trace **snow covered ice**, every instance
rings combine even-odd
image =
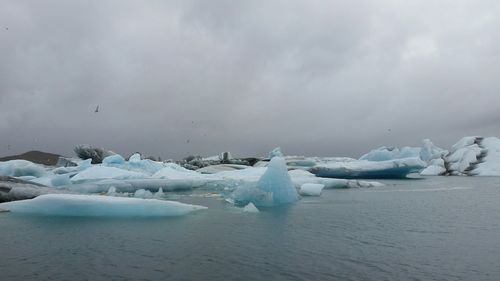
[[[33,199],[3,203],[0,203],[0,208],[8,210],[13,213],[20,213],[41,215],[62,216],[79,216],[102,217],[163,217],[184,215],[194,211],[206,209],[206,207],[195,205],[186,204],[178,202],[153,199],[145,199],[89,195],[57,194],[40,195]]]
[[[453,145],[450,151],[440,159],[435,159],[431,161],[426,169],[421,172],[422,175],[457,175],[480,176],[500,176],[500,139],[493,137],[484,138],[477,136],[472,136],[463,138]]]

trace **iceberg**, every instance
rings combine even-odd
[[[21,177],[26,176],[41,177],[47,174],[46,168],[41,165],[36,164],[26,160],[9,160],[11,161],[0,162],[0,176]]]
[[[57,216],[77,216],[100,217],[163,217],[184,215],[194,211],[206,209],[206,207],[195,205],[186,204],[178,202],[153,199],[144,199],[90,195],[58,194],[48,194],[39,196],[33,199],[3,203],[0,203],[0,208],[7,210],[13,213],[18,213],[42,215]]]
[[[319,177],[351,179],[360,178],[404,178],[411,173],[417,173],[427,167],[427,164],[418,157],[414,157],[412,158],[406,158],[381,161],[372,161],[364,160],[341,162],[336,161],[319,164],[309,169],[309,171]]]
[[[385,161],[397,159],[410,158],[419,157],[422,148],[414,147],[404,147],[400,149],[396,147],[389,147],[385,146],[371,151],[365,155],[361,156],[359,160],[378,161]]]
[[[301,186],[299,190],[299,194],[303,196],[320,196],[322,191],[325,186],[322,184],[317,184],[308,183],[301,185]]]
[[[298,200],[298,195],[295,187],[288,172],[285,159],[281,157],[273,157],[263,175],[261,176],[256,185],[244,185],[236,189],[233,193],[233,200],[241,204],[246,204],[250,202],[257,206],[263,206],[267,207],[285,204],[292,203]]]
[[[423,175],[453,175],[476,176],[500,176],[500,139],[493,137],[484,138],[479,136],[471,136],[463,138],[453,145],[450,152],[440,160],[438,159],[433,160],[427,168],[420,173]]]
[[[140,154],[136,153],[129,158],[129,161],[126,161],[122,156],[117,154],[106,157],[103,161],[102,166],[118,168],[124,170],[142,173],[148,175],[152,175],[160,170],[166,166],[163,162],[160,162],[147,159],[141,159]]]

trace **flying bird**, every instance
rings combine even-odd
[[[188,139],[187,138],[186,143],[190,143],[190,139]]]
[[[99,111],[99,105],[98,105],[95,110],[94,113],[98,113]]]

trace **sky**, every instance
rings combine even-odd
[[[279,145],[285,154],[292,155],[357,157],[379,146],[420,146],[422,139],[429,138],[438,146],[447,148],[466,135],[500,136],[500,1],[431,0],[411,1],[381,0],[236,1],[232,0],[134,1],[1,0],[0,5],[0,155],[10,155],[35,149],[72,156],[74,145],[88,144],[108,149],[127,156],[136,150],[146,155],[177,159],[193,154],[209,156],[228,150],[234,156],[263,156]]]

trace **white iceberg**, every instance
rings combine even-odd
[[[7,210],[13,213],[19,213],[58,216],[78,216],[101,217],[154,217],[175,216],[184,215],[194,211],[206,209],[206,207],[195,205],[186,204],[178,202],[153,199],[144,199],[115,197],[95,195],[50,194],[39,196],[33,199],[3,203],[0,204],[0,208]]]
[[[37,177],[41,177],[47,174],[46,168],[41,165],[36,164],[29,161],[23,160],[9,160],[11,161],[0,162],[0,176],[20,177],[29,176]]]
[[[463,138],[453,145],[451,151],[441,159],[436,159],[432,160],[427,168],[421,172],[421,175],[454,175],[477,176],[500,176],[500,139],[493,137],[484,138],[477,136],[471,136]]]
[[[301,186],[299,190],[299,194],[303,196],[320,196],[322,191],[325,186],[322,184],[317,184],[308,183],[301,185]]]
[[[390,160],[408,158],[412,158],[419,157],[422,148],[414,147],[404,147],[400,149],[396,147],[385,146],[377,149],[373,150],[366,154],[361,156],[359,160],[376,161],[386,161]]]

